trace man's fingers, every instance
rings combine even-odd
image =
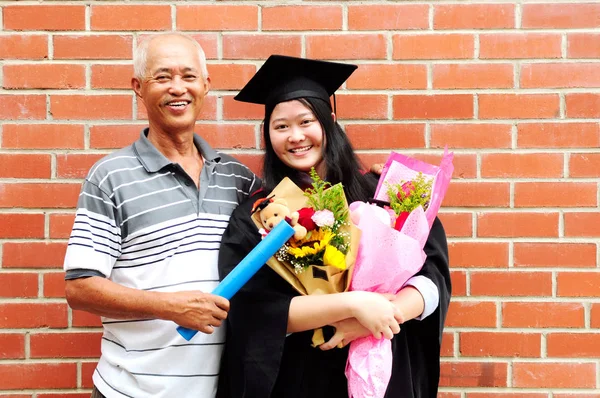
[[[322,350],[329,350],[334,348],[343,341],[343,337],[341,334],[337,333],[332,336],[330,340],[320,346],[321,351]]]

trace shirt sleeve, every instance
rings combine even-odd
[[[110,276],[113,267],[121,251],[121,230],[116,217],[117,207],[108,195],[92,182],[86,180],[82,187],[78,202],[75,220],[68,244],[64,262],[64,268],[68,279],[91,276],[100,274],[106,277]],[[84,270],[94,272],[82,272]]]
[[[437,287],[430,279],[425,276],[419,275],[410,278],[405,284],[405,286],[411,286],[418,290],[422,296],[424,300],[424,308],[423,312],[420,316],[415,318],[417,320],[422,320],[431,314],[437,309],[439,302],[439,292]]]

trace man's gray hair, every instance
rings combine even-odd
[[[172,36],[185,38],[186,39],[193,43],[197,50],[203,80],[206,82],[209,76],[206,64],[206,56],[200,44],[191,36],[177,32],[164,32],[150,37],[142,41],[137,47],[134,53],[133,61],[134,67],[134,76],[141,79],[146,76],[147,56],[150,43],[156,38]]]

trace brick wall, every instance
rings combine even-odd
[[[213,86],[197,130],[216,147],[226,149],[257,169],[261,145],[258,126],[261,108],[233,102],[232,97],[268,55],[276,53],[355,62],[361,66],[337,97],[339,116],[365,163],[383,161],[391,148],[436,163],[445,144],[455,152],[455,177],[440,213],[449,236],[454,293],[444,337],[441,398],[533,398],[600,397],[600,285],[599,258],[600,92],[600,2],[586,2],[460,1],[187,1],[147,1],[128,2],[0,1],[0,397],[88,397],[100,337],[99,320],[94,316],[69,309],[65,301],[62,262],[81,181],[89,167],[101,156],[134,140],[145,121],[145,111],[129,89],[132,52],[140,38],[155,31],[179,29],[193,34],[206,49]]]

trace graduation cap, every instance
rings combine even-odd
[[[330,97],[348,78],[357,68],[356,65],[331,62],[278,55],[271,55],[251,79],[233,99],[239,101],[267,105],[274,105],[282,102],[305,97],[320,98],[329,103]],[[335,95],[334,97],[334,111],[335,109]]]

